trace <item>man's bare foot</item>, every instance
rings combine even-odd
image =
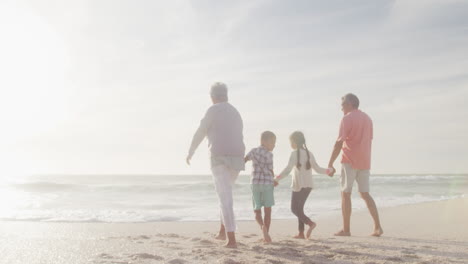
[[[265,244],[266,243],[271,243],[272,241],[272,240],[268,232],[268,230],[266,226],[264,225],[262,228],[262,230]]]
[[[309,226],[309,227],[307,231],[306,238],[309,239],[310,239],[312,232],[315,228],[318,225],[314,222],[312,222]]]
[[[349,232],[345,232],[344,230],[340,230],[340,231],[334,234],[334,236],[351,236],[351,233]]]
[[[219,233],[216,237],[215,235],[215,239],[220,240],[226,240],[226,234],[224,233]]]
[[[371,236],[379,237],[384,233],[382,228],[379,228],[375,229],[373,233],[372,232]]]
[[[300,233],[292,238],[296,239],[305,239],[305,236],[303,232]]]
[[[237,247],[237,243],[235,242],[228,242],[228,243],[224,245],[224,247],[229,248],[236,249]]]

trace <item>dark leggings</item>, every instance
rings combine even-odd
[[[310,218],[307,217],[304,213],[304,206],[307,199],[312,189],[313,188],[303,188],[298,192],[292,192],[291,206],[291,210],[293,214],[297,216],[299,225],[298,224],[299,230],[299,232],[304,232],[304,224],[307,224],[311,222]]]

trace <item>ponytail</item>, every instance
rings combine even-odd
[[[307,147],[305,143],[304,142],[304,146],[307,154],[307,158],[306,169],[309,170],[311,169],[310,156],[310,154]]]
[[[300,148],[298,148],[297,151],[297,162],[296,166],[298,170],[299,169],[301,168],[300,157]]]

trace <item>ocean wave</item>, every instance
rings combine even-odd
[[[7,221],[64,222],[149,222],[172,221],[215,221],[219,219],[219,210],[218,201],[211,177],[152,178],[148,177],[121,177],[114,180],[110,177],[100,178],[70,178],[58,177],[36,178],[29,182],[5,182],[0,185],[0,192],[7,198],[0,202],[0,220]],[[432,175],[373,175],[371,178],[372,192],[379,208],[459,198],[468,193],[468,176]],[[340,212],[339,177],[331,178],[315,175],[315,187],[305,208],[309,215],[320,215]],[[252,220],[251,191],[249,185],[250,177],[239,177],[234,190],[236,217],[240,220]],[[290,179],[275,188],[276,205],[273,209],[275,219],[290,219],[295,218],[290,211]],[[356,186],[353,196],[353,208],[365,210],[366,206],[358,194]]]
[[[13,215],[0,215],[0,221],[16,221],[49,222],[106,223],[139,223],[162,222],[187,221],[219,221],[219,210],[214,202],[213,206],[195,207],[191,204],[186,207],[171,208],[175,210],[155,210],[154,208],[150,210],[139,208],[124,210],[96,210],[98,209],[62,210],[57,209],[37,211],[31,210],[21,212],[17,212]],[[466,197],[463,195],[431,197],[419,194],[416,194],[410,197],[376,197],[376,202],[380,208],[396,207],[397,206],[447,200]],[[314,200],[307,203],[305,210],[308,215],[315,216],[334,214],[341,213],[339,197],[333,200]],[[273,209],[273,213],[274,219],[294,219],[294,215],[290,212],[289,201],[278,202]],[[253,220],[250,202],[238,204],[235,208],[237,220]],[[353,200],[353,208],[357,210],[367,210],[365,203],[358,198]]]
[[[75,189],[80,189],[84,187],[86,187],[85,186],[77,184],[66,184],[50,182],[31,182],[29,183],[19,183],[11,184],[10,186],[16,189],[17,189],[30,192],[48,192],[67,191]]]

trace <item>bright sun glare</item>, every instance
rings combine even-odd
[[[18,142],[27,140],[50,129],[55,123],[64,118],[64,110],[66,94],[64,87],[68,62],[68,58],[64,43],[41,16],[35,13],[28,7],[12,1],[6,1],[0,4],[0,34],[2,38],[0,45],[0,70],[1,74],[0,81],[0,121],[2,125],[0,132],[0,144],[14,149]],[[18,160],[17,164],[2,165],[0,169],[2,174],[17,171],[19,167],[27,165]],[[8,152],[4,150],[0,154],[0,158]]]

